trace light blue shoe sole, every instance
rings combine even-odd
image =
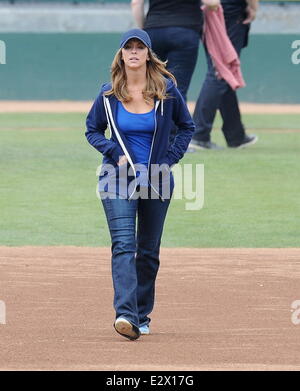
[[[150,334],[150,330],[149,326],[145,325],[147,326],[142,326],[139,328],[141,335],[148,335]]]

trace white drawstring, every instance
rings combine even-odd
[[[107,109],[105,96],[103,94],[103,101],[106,115],[108,127],[110,135],[110,139],[112,136],[111,125],[110,123]]]

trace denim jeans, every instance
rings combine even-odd
[[[150,28],[146,30],[150,37],[152,42],[152,48],[159,58],[164,61],[168,60],[167,69],[176,77],[178,88],[185,100],[187,99],[187,93],[190,83],[197,61],[199,44],[200,42],[200,35],[197,31],[190,28],[180,27],[165,27],[161,28]]]
[[[205,46],[205,51],[207,59],[208,70],[198,98],[196,104],[193,117],[196,128],[193,137],[194,140],[201,141],[210,141],[210,135],[217,110],[219,109],[223,121],[222,130],[227,143],[232,146],[237,145],[242,141],[245,135],[245,130],[241,121],[241,117],[236,93],[224,79],[218,79],[215,75],[215,70],[210,56]],[[239,57],[243,47],[245,47],[247,43],[249,29],[249,25],[243,25],[241,16],[236,16],[225,19],[227,32],[230,39]]]
[[[146,29],[151,39],[153,50],[162,61],[167,61],[167,68],[175,77],[177,82],[177,86],[185,101],[187,100],[187,93],[195,67],[197,62],[200,39],[200,35],[197,31],[190,28],[180,27],[163,27],[161,28],[150,28]],[[170,143],[172,143],[176,135],[177,129],[176,125],[174,123],[170,136]]]
[[[123,316],[137,326],[148,325],[151,319],[148,316],[154,307],[155,285],[156,276],[159,268],[159,257],[160,245],[163,227],[170,200],[162,201],[158,199],[142,199],[128,200],[120,197],[115,199],[109,198],[102,199],[103,206],[106,216],[111,237],[112,247],[112,275],[114,290],[114,306],[116,313],[116,318]]]

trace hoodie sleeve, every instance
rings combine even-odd
[[[188,109],[186,103],[178,89],[175,86],[172,92],[175,99],[173,113],[173,120],[177,127],[178,128],[176,136],[173,142],[170,146],[168,150],[167,157],[169,166],[176,164],[184,155],[187,149],[192,137],[193,133],[195,129],[195,126]]]
[[[87,117],[86,122],[86,130],[85,135],[89,143],[98,151],[104,155],[109,155],[117,164],[120,156],[124,155],[124,154],[120,146],[115,142],[106,138],[104,134],[108,124],[103,101],[103,88],[102,90],[96,99]]]

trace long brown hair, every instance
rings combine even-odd
[[[158,99],[165,99],[168,97],[166,93],[166,78],[170,78],[177,86],[175,76],[166,69],[166,62],[161,61],[151,49],[148,49],[149,60],[147,61],[146,76],[146,87],[143,91],[143,96],[145,101],[150,104],[155,97]],[[132,98],[127,89],[127,78],[124,63],[122,59],[122,49],[118,49],[111,66],[111,75],[112,87],[109,91],[105,92],[105,95],[115,95],[117,99],[123,102],[129,102]]]

